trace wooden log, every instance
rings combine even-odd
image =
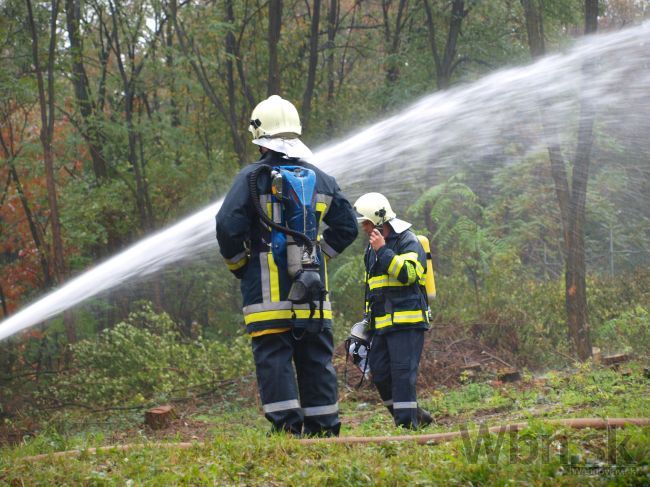
[[[145,412],[145,424],[153,430],[158,430],[167,428],[170,426],[171,422],[176,416],[172,405],[163,405],[149,410]]]
[[[482,354],[492,358],[492,359],[496,360],[501,363],[507,367],[515,369],[514,368],[511,364],[510,364],[506,362],[500,358],[484,350],[480,353]]]
[[[622,354],[618,354],[607,356],[603,356],[601,360],[603,365],[608,366],[616,365],[622,363],[629,361],[631,357],[629,354],[624,353]]]
[[[482,369],[482,365],[478,362],[470,362],[470,363],[461,367],[461,371],[466,372],[464,371],[480,372]]]

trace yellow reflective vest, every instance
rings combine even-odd
[[[366,269],[366,311],[369,316],[372,330],[379,334],[399,329],[428,328],[426,292],[424,288],[426,277],[426,254],[416,235],[410,229],[399,234],[392,230],[386,239],[386,245],[375,252],[369,245],[364,258]]]

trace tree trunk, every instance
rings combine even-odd
[[[585,0],[585,34],[591,34],[597,32],[598,22],[598,15],[599,9],[598,4],[598,0]]]
[[[26,0],[29,24],[32,40],[32,57],[37,78],[38,94],[41,118],[40,142],[43,148],[43,156],[50,214],[50,223],[52,231],[52,241],[54,272],[57,282],[62,282],[66,273],[56,188],[54,165],[54,156],[52,148],[54,125],[54,65],[56,46],[57,18],[59,7],[59,0],[52,0],[50,6],[50,22],[49,41],[47,61],[47,93],[40,63],[40,56],[38,44],[38,33],[36,29],[32,7],[31,0]],[[72,319],[64,319],[66,334],[68,343],[76,343],[76,331]]]
[[[3,314],[3,318],[4,318],[8,316],[8,312],[5,295],[3,291],[3,289],[1,283],[0,284],[0,303],[2,308]]]
[[[340,5],[338,0],[330,0],[328,12],[327,37],[327,56],[326,60],[327,80],[327,105],[331,108],[334,100],[335,86],[335,70],[334,65],[335,39],[338,28],[339,10]],[[334,121],[330,111],[327,118],[327,126],[330,134],[334,126]]]
[[[129,83],[125,82],[124,87],[125,91],[124,106],[126,121],[128,132],[128,159],[133,170],[136,186],[136,204],[140,220],[140,225],[143,230],[147,231],[152,229],[147,209],[146,199],[146,188],[144,176],[137,155],[137,136],[133,122],[133,109],[134,95],[131,90]]]
[[[17,171],[13,162],[10,159],[9,164],[10,172],[14,181],[25,215],[27,219],[34,243],[38,251],[41,267],[43,274],[45,287],[50,288],[53,284],[53,280],[52,273],[48,259],[49,252],[41,230],[38,226],[30,207],[29,202],[25,194]]]
[[[528,40],[529,48],[532,59],[537,59],[545,54],[545,44],[543,28],[543,19],[538,2],[538,0],[520,0],[524,11]]]
[[[552,178],[554,182],[563,229],[563,245],[565,261],[565,304],[569,340],[580,360],[586,360],[591,356],[592,350],[587,309],[586,271],[584,239],[585,207],[591,149],[593,142],[593,128],[594,112],[589,100],[583,97],[580,102],[578,138],[571,182],[569,186],[565,162],[556,135],[542,117],[542,125],[547,139]],[[542,13],[536,0],[521,0],[524,8],[531,55],[534,59],[545,54]],[[597,25],[597,0],[585,0],[585,33],[595,32]],[[590,66],[583,66],[584,80],[589,79]]]
[[[390,84],[396,83],[400,75],[400,66],[397,57],[399,53],[401,41],[402,29],[404,25],[406,13],[408,5],[408,0],[399,0],[398,8],[395,21],[395,27],[391,34],[391,28],[389,12],[390,8],[391,0],[382,0],[382,7],[384,22],[384,30],[385,40],[388,46],[387,50],[388,60],[386,71],[386,81]]]
[[[316,71],[318,60],[318,42],[321,4],[321,0],[313,0],[312,18],[309,45],[310,49],[309,54],[308,74],[306,87],[303,95],[302,114],[302,121],[303,131],[306,130],[309,124],[311,112],[311,105],[315,83],[316,75]]]
[[[89,81],[87,76],[83,59],[83,44],[80,32],[80,21],[81,11],[80,0],[65,0],[66,22],[72,61],[72,80],[76,101],[83,119],[83,126],[82,133],[88,144],[90,153],[93,163],[93,170],[97,184],[101,184],[103,179],[107,178],[107,166],[103,154],[101,141],[102,137],[96,123],[93,119],[96,114],[96,109],[90,97]]]
[[[571,193],[568,182],[565,163],[560,145],[557,141],[557,135],[546,122],[542,113],[541,121],[547,143],[552,176],[561,217],[561,221],[563,233],[563,242],[564,258],[566,259],[568,253],[567,246],[570,238],[569,231],[569,208]],[[538,0],[521,0],[524,11],[530,53],[533,60],[545,55],[545,42],[543,26],[543,15]]]
[[[21,149],[16,150],[13,143],[15,135],[13,129],[10,119],[11,114],[7,114],[7,118],[3,118],[2,122],[7,128],[7,140],[5,141],[4,135],[0,130],[0,146],[2,147],[4,158],[9,170],[4,192],[0,201],[0,206],[3,206],[10,185],[13,180],[27,220],[34,243],[38,252],[41,267],[43,274],[43,283],[46,288],[50,288],[53,284],[53,278],[49,261],[50,255],[42,230],[33,214],[27,197],[24,190],[17,170],[14,162]],[[26,113],[25,124],[27,123],[27,115]]]
[[[456,56],[456,51],[457,41],[460,34],[462,22],[468,12],[465,8],[463,0],[454,0],[452,4],[452,11],[446,45],[442,65],[443,70],[441,74],[442,75],[438,82],[439,88],[444,89],[449,86],[454,66],[454,60]]]
[[[175,129],[181,125],[180,116],[177,99],[178,98],[177,87],[175,72],[175,65],[173,51],[173,22],[167,22],[165,33],[165,42],[166,48],[165,65],[169,74],[169,82],[170,122],[170,126]],[[181,159],[180,150],[176,147],[174,161],[176,166],[181,166]]]
[[[237,99],[234,75],[235,66],[232,60],[237,58],[235,37],[231,27],[227,30],[225,43],[226,51],[226,79],[228,102],[228,115],[230,127],[234,127],[233,133],[237,135],[234,136],[235,153],[240,154],[246,154],[246,149],[244,141],[240,133],[236,128],[240,125],[237,113]],[[234,26],[233,0],[226,0],[225,4],[226,8],[226,19]]]
[[[269,0],[269,7],[268,40],[269,57],[268,74],[267,97],[276,94],[280,94],[280,86],[281,82],[278,58],[278,46],[281,32],[282,18],[282,11],[283,7],[282,0]]]
[[[580,360],[587,360],[592,354],[587,308],[586,273],[584,238],[584,233],[586,198],[591,152],[593,144],[593,128],[595,113],[590,100],[582,96],[580,106],[580,113],[577,144],[572,179],[571,201],[569,207],[569,241],[567,247],[566,292],[566,304],[569,333],[573,342],[576,352]],[[585,0],[585,33],[589,34],[597,31],[598,0]],[[592,67],[589,63],[583,66],[583,79],[588,81]]]
[[[140,228],[145,231],[151,230],[155,227],[144,170],[144,159],[138,155],[138,139],[140,135],[134,124],[134,112],[136,97],[136,84],[140,73],[144,66],[145,56],[136,62],[135,56],[136,48],[131,43],[131,39],[126,38],[126,44],[123,50],[119,32],[121,27],[117,22],[122,20],[121,6],[116,2],[110,1],[109,5],[113,26],[113,35],[110,40],[115,56],[122,84],[122,90],[124,94],[124,114],[127,130],[127,159],[132,168],[136,186],[135,193],[136,204],[140,222]],[[139,23],[143,22],[143,18],[138,18]]]
[[[173,0],[169,3],[171,20],[174,22],[174,27],[178,36],[178,41],[183,53],[188,60],[200,83],[207,97],[214,106],[228,122],[229,127],[233,143],[240,165],[244,165],[248,162],[244,146],[243,140],[239,132],[240,129],[239,124],[232,120],[229,114],[229,109],[224,104],[221,96],[217,93],[206,72],[200,52],[196,48],[194,43],[184,30],[182,22],[178,19],[176,2]]]
[[[425,10],[429,41],[430,47],[434,60],[436,72],[436,80],[438,89],[445,89],[449,87],[452,75],[457,64],[456,57],[456,47],[461,30],[462,22],[469,12],[469,8],[465,10],[464,0],[453,0],[449,28],[445,45],[442,55],[438,52],[437,43],[435,33],[434,15],[429,0],[423,0]]]
[[[170,103],[170,126],[174,128],[181,126],[177,97],[178,97],[175,71],[175,64],[173,52],[173,37],[174,35],[172,22],[168,22],[166,26],[165,35],[165,43],[166,47],[165,64],[170,76],[169,85],[170,93],[169,97]],[[175,159],[176,165],[180,165],[179,154],[177,149]]]

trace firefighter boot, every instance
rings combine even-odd
[[[417,410],[416,415],[419,427],[425,427],[429,425],[433,422],[433,419],[430,413],[418,406]]]

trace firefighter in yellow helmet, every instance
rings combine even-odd
[[[312,152],[298,137],[303,133],[298,112],[294,105],[289,101],[277,95],[273,95],[258,104],[252,111],[249,129],[253,137],[253,143],[259,147],[262,154],[270,150],[282,154],[288,158],[308,158],[312,156]]]
[[[298,112],[291,102],[274,95],[259,103],[252,112],[249,129],[261,154],[260,160],[243,168],[237,176],[216,217],[216,231],[221,253],[230,271],[241,281],[244,321],[251,341],[262,408],[274,431],[285,431],[295,435],[338,435],[340,428],[336,373],[332,365],[333,345],[331,304],[327,294],[327,260],[335,257],[356,239],[358,229],[353,210],[334,179],[305,160],[312,154],[299,138],[302,131]],[[296,194],[292,182],[305,183],[304,190]],[[321,223],[328,225],[325,229],[319,228]]]
[[[430,414],[418,406],[416,395],[416,378],[424,340],[424,333],[428,328],[428,307],[425,288],[426,254],[416,235],[410,230],[411,224],[396,217],[387,198],[379,193],[368,193],[361,196],[354,205],[358,221],[370,240],[364,258],[366,273],[366,319],[371,342],[368,358],[372,379],[382,399],[392,415],[397,426],[413,428],[430,424],[432,419]]]

